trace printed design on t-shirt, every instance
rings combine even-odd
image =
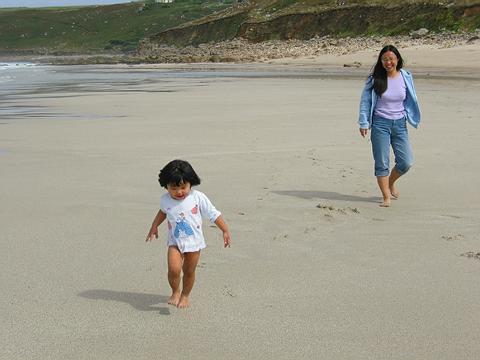
[[[198,213],[198,204],[196,204],[194,208],[191,209],[191,213],[195,215]]]
[[[186,220],[185,218],[185,214],[182,212],[176,220],[176,223],[174,233],[174,238],[193,236],[194,234],[193,230]]]

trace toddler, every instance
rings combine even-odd
[[[151,241],[158,236],[158,227],[166,218],[168,230],[168,252],[167,256],[168,268],[168,280],[173,293],[167,303],[184,309],[189,306],[189,296],[194,284],[196,267],[198,263],[201,250],[206,247],[202,229],[202,217],[206,217],[223,232],[224,247],[230,246],[230,233],[228,227],[221,214],[212,204],[205,194],[191,188],[200,184],[200,179],[188,162],[181,160],[173,160],[160,171],[158,183],[168,191],[160,198],[160,208],[152,224],[145,241]],[[181,272],[183,271],[183,285],[180,292]]]

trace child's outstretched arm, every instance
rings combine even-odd
[[[154,238],[158,238],[158,227],[166,218],[166,214],[159,210],[152,224],[146,239],[146,242],[152,241]]]
[[[220,216],[218,216],[214,223],[216,224],[219,229],[223,232],[224,246],[225,247],[230,247],[231,239],[229,230],[227,225],[221,214]]]

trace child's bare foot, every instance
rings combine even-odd
[[[383,207],[390,207],[391,204],[390,199],[389,197],[388,199],[384,199],[382,203],[378,206]]]
[[[171,296],[168,301],[168,304],[176,306],[178,306],[179,301],[181,296],[180,292],[173,292]]]
[[[182,295],[181,294],[180,299],[177,305],[178,308],[186,308],[190,306],[189,300],[188,296]]]

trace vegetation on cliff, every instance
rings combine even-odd
[[[147,0],[123,4],[104,6],[28,9],[0,9],[0,54],[28,54],[61,55],[69,54],[132,53],[140,54],[166,46],[183,47],[241,39],[256,43],[269,40],[307,40],[315,37],[332,36],[336,37],[382,35],[403,35],[420,28],[426,28],[432,33],[446,31],[450,32],[473,31],[480,28],[480,0],[409,0],[392,3],[385,0],[176,0],[172,3],[159,4],[152,0]]]
[[[178,27],[161,32],[148,38],[150,42],[172,45],[197,45],[211,40],[218,41],[230,40],[239,37],[255,42],[270,40],[309,39],[315,36],[333,35],[338,36],[403,35],[420,28],[427,28],[430,32],[455,31],[473,31],[480,26],[480,0],[458,0],[443,2],[428,0],[418,0],[400,1],[393,3],[382,0],[247,0],[219,13],[184,24]]]
[[[216,11],[222,10],[230,6],[233,0],[177,0],[173,3],[159,4],[148,1],[102,6],[47,8],[30,8],[0,9],[0,53],[50,54],[79,54],[114,52],[128,52],[136,49],[141,39],[192,20],[204,17]]]

